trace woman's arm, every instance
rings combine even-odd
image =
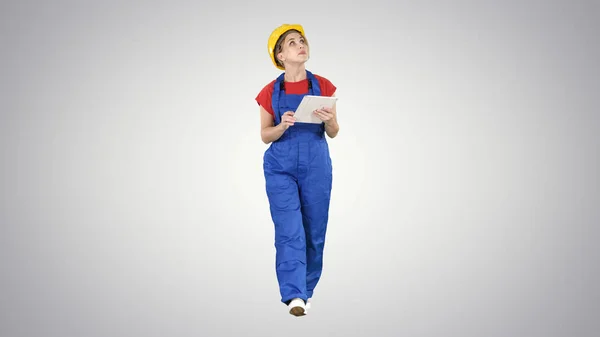
[[[336,105],[334,102],[332,109],[321,109],[316,112],[320,119],[324,121],[325,127],[325,131],[327,135],[331,138],[336,137],[339,131],[339,125],[337,121],[337,116]],[[336,97],[333,94],[332,97]]]
[[[294,112],[290,111],[285,112],[282,116],[282,122],[276,126],[274,126],[273,116],[260,105],[261,125],[261,138],[264,143],[268,144],[277,140],[281,137],[288,127],[294,125],[295,118],[293,116]]]
[[[325,130],[327,134],[330,138],[335,138],[337,135],[339,131],[339,125],[337,122],[337,118],[335,117],[325,122]],[[335,105],[334,105],[332,110],[331,110],[334,115],[336,114]]]
[[[268,144],[280,138],[284,131],[280,124],[277,126],[273,126],[274,122],[273,120],[273,116],[268,112],[260,105],[261,127],[261,138],[264,143]]]

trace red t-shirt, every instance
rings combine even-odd
[[[272,95],[274,88],[275,79],[268,84],[261,90],[256,98],[257,103],[261,106],[273,116],[274,114],[272,107]],[[308,87],[308,79],[296,82],[285,82],[286,93],[291,94],[306,94],[309,92]],[[336,92],[336,87],[327,79],[319,75],[313,74],[320,86],[322,96],[331,96]]]

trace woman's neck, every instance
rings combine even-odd
[[[301,65],[286,65],[284,80],[287,82],[298,82],[303,80],[307,78],[306,76],[306,72],[304,64],[299,64]]]

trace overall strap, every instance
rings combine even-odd
[[[307,72],[307,77],[309,81],[309,91],[311,95],[317,96],[321,96],[321,89],[318,81],[314,75],[309,71],[307,69],[306,74]]]
[[[279,124],[281,122],[281,118],[279,108],[279,103],[281,87],[283,86],[284,82],[284,77],[285,73],[282,73],[276,80],[274,84],[274,90],[272,96],[272,108],[274,113],[275,121],[275,126]]]

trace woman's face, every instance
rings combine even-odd
[[[288,63],[302,63],[307,61],[309,57],[309,49],[305,39],[302,35],[296,32],[291,32],[286,36],[282,45],[282,50],[280,54],[279,52],[280,59]]]

